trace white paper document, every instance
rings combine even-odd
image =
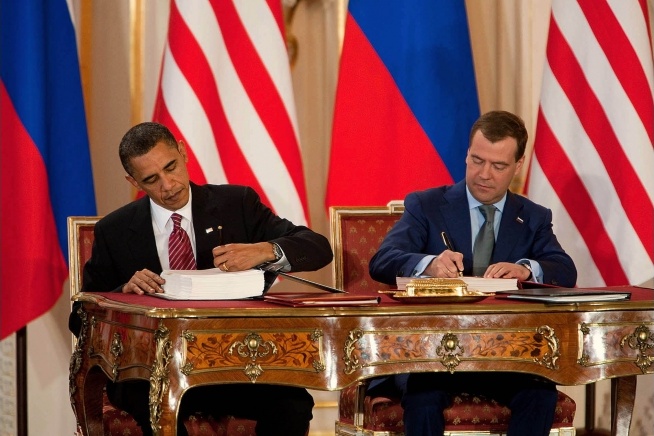
[[[163,298],[179,300],[224,300],[239,299],[262,296],[264,288],[264,272],[257,269],[233,272],[225,272],[217,268],[203,270],[164,270],[160,276],[167,281],[162,287],[165,293],[156,295]]]

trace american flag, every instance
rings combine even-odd
[[[189,152],[189,172],[193,182],[218,184],[227,183],[251,186],[275,212],[299,225],[307,223],[307,202],[288,56],[286,48],[281,0],[204,0],[200,1],[172,1],[167,42],[163,58],[161,78],[153,119],[169,127],[175,136],[184,141]]]
[[[542,92],[528,186],[528,197],[553,209],[555,231],[565,249],[573,258],[579,271],[578,286],[606,286],[642,283],[654,278],[654,70],[646,1],[602,0],[553,0]]]

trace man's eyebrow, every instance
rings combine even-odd
[[[505,161],[491,161],[489,162],[493,165],[503,165],[507,166],[511,164],[510,163]],[[471,157],[477,159],[484,161],[486,161],[486,159],[484,159],[478,155],[473,153],[471,153]]]
[[[169,168],[173,166],[177,163],[177,159],[172,159],[171,161],[164,166],[164,170],[171,169]],[[142,183],[148,183],[148,182],[153,180],[156,176],[156,174],[153,174],[146,177],[141,180]]]
[[[144,183],[148,183],[153,180],[156,176],[154,173],[153,175],[151,175],[142,179],[141,182]]]

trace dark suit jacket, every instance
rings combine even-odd
[[[199,186],[191,183],[193,223],[195,233],[198,270],[214,268],[212,250],[216,246],[231,243],[253,243],[267,241],[277,243],[283,250],[291,266],[291,271],[307,271],[319,269],[331,262],[333,256],[330,244],[325,237],[303,226],[298,226],[275,215],[269,208],[262,204],[259,197],[254,190],[248,187],[233,185],[209,185]],[[94,230],[95,239],[90,259],[84,267],[82,291],[119,291],[137,270],[148,269],[158,274],[162,272],[155,241],[151,218],[149,197],[145,197],[128,204],[107,215],[96,224]],[[69,327],[76,335],[80,328],[80,320],[74,307],[69,322]],[[217,226],[222,226],[221,233],[216,230]],[[215,229],[207,234],[208,227]]]
[[[411,276],[420,260],[427,254],[437,255],[446,249],[441,237],[443,230],[448,235],[455,250],[464,254],[464,275],[472,275],[472,241],[470,216],[464,180],[454,185],[435,188],[409,194],[404,201],[405,211],[402,217],[388,234],[370,263],[370,275],[374,280],[395,285],[396,276]],[[577,273],[572,259],[564,252],[552,230],[552,214],[550,210],[523,197],[509,192],[507,197],[491,262],[515,262],[522,258],[538,261],[544,272],[544,283],[573,288],[576,282]]]

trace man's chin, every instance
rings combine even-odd
[[[172,197],[164,200],[162,206],[167,209],[173,211],[178,210],[185,206],[186,205],[188,201],[188,197],[184,198],[180,197]]]
[[[491,201],[496,197],[496,193],[493,189],[476,186],[475,189],[471,192],[476,199],[481,202],[485,204]]]

